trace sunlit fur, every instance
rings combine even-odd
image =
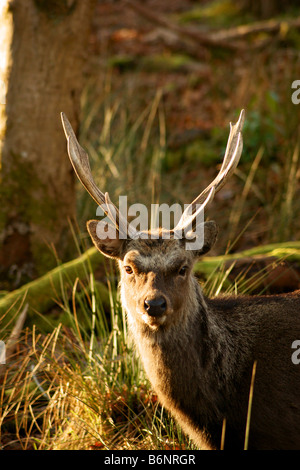
[[[193,273],[193,264],[202,253],[185,250],[182,240],[147,239],[123,240],[99,240],[96,235],[96,222],[90,221],[87,227],[95,244],[101,252],[118,260],[121,276],[120,284],[122,303],[126,310],[131,332],[147,374],[161,402],[173,415],[200,449],[216,449],[220,447],[222,426],[226,419],[225,449],[243,449],[244,443],[250,385],[254,360],[257,362],[251,418],[249,449],[300,449],[300,366],[294,365],[291,360],[293,340],[300,339],[300,293],[279,296],[223,298],[211,299],[205,298],[198,282]],[[166,301],[166,308],[160,317],[149,317],[144,307],[144,298],[154,298],[162,295]],[[216,232],[211,224],[206,232],[205,253],[215,241]],[[180,274],[180,266],[187,266],[184,275]]]

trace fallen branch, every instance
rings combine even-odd
[[[229,30],[222,30],[211,34],[211,38],[212,38],[216,41],[229,41],[237,39],[243,39],[249,36],[249,35],[263,32],[270,33],[278,33],[282,32],[284,35],[290,28],[300,28],[300,17],[292,20],[284,20],[280,21],[276,20],[269,20],[256,22],[248,25],[242,25],[228,29]]]
[[[296,290],[300,288],[300,241],[282,243],[265,245],[257,247],[237,253],[220,256],[204,258],[196,264],[195,269],[196,274],[206,279],[221,270],[228,271],[228,280],[234,283],[238,277],[242,279],[249,279],[249,292],[256,293],[268,289],[268,293],[276,293],[292,291]],[[253,280],[253,288],[250,287]]]
[[[151,10],[133,0],[125,0],[125,5],[129,7],[139,14],[146,18],[151,22],[166,28],[179,36],[193,41],[206,47],[220,47],[235,50],[243,50],[249,46],[238,41],[244,39],[250,35],[263,32],[270,33],[281,33],[285,34],[290,28],[300,28],[300,18],[279,21],[271,19],[272,20],[261,21],[246,25],[242,25],[225,30],[221,30],[216,32],[202,33],[195,29],[180,26],[166,18],[164,15],[157,15]]]
[[[249,277],[253,270],[265,269],[266,277],[263,276],[259,285],[261,289],[271,282],[274,289],[279,292],[281,287],[285,290],[293,290],[300,287],[300,241],[292,242],[255,247],[238,253],[213,257],[204,257],[195,266],[195,274],[206,279],[222,267],[226,269],[232,266],[229,277],[234,282],[235,277],[244,269]],[[16,290],[7,294],[0,299],[0,327],[6,326],[8,321],[13,321],[24,304],[28,304],[28,317],[32,320],[36,312],[45,313],[55,305],[61,291],[61,286],[67,284],[72,288],[77,278],[82,279],[88,279],[89,273],[104,265],[104,258],[93,246],[79,257],[54,269],[40,278],[27,284]],[[109,295],[107,287],[102,281],[97,284],[101,290],[100,294],[104,305],[109,305]]]
[[[244,46],[242,44],[235,42],[236,43],[229,42],[224,39],[220,40],[212,35],[206,33],[202,33],[195,29],[190,28],[182,27],[171,21],[161,14],[158,16],[151,10],[132,0],[125,0],[125,5],[129,7],[139,14],[146,18],[151,22],[159,25],[172,31],[181,37],[189,39],[198,44],[208,47],[220,47],[227,48],[233,50],[237,50],[244,49]]]
[[[68,285],[72,287],[76,279],[88,279],[89,273],[100,267],[104,262],[104,258],[93,246],[82,255],[76,259],[61,265],[39,278],[29,283],[14,291],[10,292],[0,299],[0,329],[7,327],[7,324],[12,321],[17,314],[21,304],[25,302],[28,304],[28,318],[32,318],[35,314],[35,312],[44,313],[54,306],[60,295],[62,285]],[[107,288],[103,283],[99,283],[104,304],[109,301]]]

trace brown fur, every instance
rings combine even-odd
[[[163,405],[173,414],[184,430],[201,449],[217,449],[220,445],[223,420],[226,419],[225,449],[243,449],[249,394],[253,363],[257,361],[250,431],[249,449],[300,449],[300,365],[292,364],[292,342],[300,338],[300,292],[290,295],[206,299],[193,273],[193,265],[198,256],[209,250],[215,240],[217,231],[212,222],[206,226],[204,249],[196,253],[185,249],[181,240],[165,240],[161,238],[153,240],[98,240],[96,233],[96,221],[89,221],[88,229],[95,244],[101,252],[118,260],[121,274],[120,283],[122,302],[127,312],[129,324],[147,374]],[[145,308],[145,299],[161,299],[165,299],[165,310],[159,316],[150,316]]]

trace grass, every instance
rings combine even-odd
[[[90,272],[90,278],[83,295],[76,290],[78,286],[74,283],[71,305],[67,304],[63,307],[70,316],[70,326],[58,325],[51,333],[45,334],[39,333],[34,325],[31,331],[27,328],[20,340],[14,356],[8,359],[8,364],[1,377],[0,406],[1,414],[0,423],[2,448],[11,448],[15,446],[24,449],[154,449],[192,448],[175,423],[158,404],[156,395],[152,392],[128,337],[125,315],[120,305],[118,294],[112,283],[108,282],[111,298],[110,319],[101,307],[101,300],[96,298],[94,275]],[[79,315],[90,319],[88,324],[78,322]],[[67,298],[67,292],[62,292],[61,298]]]
[[[103,87],[105,91],[101,93],[99,98],[94,101],[91,92],[94,83],[87,87],[82,98],[82,108],[84,117],[80,135],[81,144],[87,149],[90,156],[95,179],[99,186],[110,193],[111,199],[117,203],[119,195],[127,194],[130,204],[137,202],[149,204],[157,202],[160,189],[161,167],[165,157],[166,139],[166,128],[163,110],[161,102],[162,90],[158,90],[148,106],[136,114],[130,113],[130,109],[124,101],[134,99],[124,91],[121,98],[118,93],[111,90],[111,80],[109,73],[104,79]],[[85,220],[91,212],[90,198],[82,192],[79,201],[78,217]]]
[[[40,331],[34,324],[32,328],[27,327],[21,336],[13,356],[7,358],[7,366],[0,371],[0,442],[3,449],[72,450],[80,449],[139,450],[191,450],[195,447],[182,432],[174,420],[159,404],[136,355],[128,333],[125,315],[121,305],[115,277],[115,270],[111,264],[107,272],[107,286],[110,297],[110,309],[104,309],[93,272],[89,271],[85,282],[79,283],[77,278],[70,291],[68,283],[62,283],[57,299],[58,307],[64,314],[65,324],[60,324],[47,333]],[[261,272],[247,280],[241,272],[233,284],[228,281],[230,270],[220,267],[209,277],[203,287],[206,294],[213,296],[221,293],[234,294],[255,287],[265,273]]]
[[[75,280],[71,286],[61,281],[57,294],[57,310],[64,314],[65,322],[45,332],[34,326],[23,331],[14,354],[0,370],[0,442],[3,449],[23,448],[28,449],[192,449],[193,445],[183,434],[175,422],[158,403],[136,355],[127,330],[125,315],[120,303],[115,270],[111,265],[106,275],[110,301],[109,309],[104,307],[93,271],[88,270],[85,284]],[[86,90],[82,102],[84,118],[81,130],[81,143],[89,152],[96,181],[102,189],[109,191],[112,199],[116,201],[119,194],[128,194],[131,202],[157,202],[161,192],[161,182],[171,185],[164,171],[166,151],[166,126],[162,103],[162,90],[158,91],[147,108],[133,119],[121,99],[112,92],[110,79],[106,77],[103,86],[105,92],[94,101],[90,89]],[[267,218],[268,239],[287,240],[295,230],[300,210],[297,195],[299,156],[298,145],[289,148],[283,171],[279,160],[274,156],[268,160],[271,166],[271,176],[277,178],[275,183],[267,184],[269,191],[265,191],[267,170],[260,170],[265,150],[259,147],[253,162],[245,161],[237,172],[237,180],[242,187],[229,214],[230,227],[228,251],[232,250],[250,223],[248,199],[254,200],[254,206],[262,205]],[[209,295],[250,293],[259,286],[265,274],[262,270],[249,278],[245,272],[239,274],[233,282],[229,282],[230,268],[221,267],[209,276],[204,285],[205,293]],[[94,207],[83,191],[79,190],[78,207],[79,226],[91,215]],[[247,130],[254,135],[261,121],[260,115],[252,114],[253,127]],[[77,247],[85,246],[86,232],[81,230]],[[182,174],[190,162],[183,160]],[[280,189],[274,198],[274,187]],[[224,426],[226,446],[226,422]],[[173,187],[177,185],[173,177]]]

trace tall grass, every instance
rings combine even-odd
[[[104,79],[104,84],[98,98],[94,101],[93,85],[87,87],[82,97],[83,123],[80,132],[80,141],[87,150],[91,158],[91,163],[96,182],[103,191],[108,191],[112,200],[117,204],[119,195],[128,195],[128,204],[132,204],[137,202],[149,205],[158,202],[162,174],[161,169],[165,157],[166,143],[166,129],[162,101],[162,91],[158,90],[146,108],[138,112],[132,112],[126,101],[132,101],[132,94],[126,95],[124,89],[121,98],[117,92],[112,92],[111,87],[110,77],[108,74]],[[81,191],[79,201],[79,218],[85,220],[91,214],[92,206],[90,198]]]
[[[26,449],[149,449],[186,448],[190,445],[174,422],[158,404],[156,396],[150,388],[128,336],[125,316],[120,304],[118,293],[112,283],[108,283],[111,298],[110,319],[101,307],[101,299],[97,298],[94,276],[91,272],[89,282],[80,292],[76,282],[72,293],[72,302],[62,306],[70,317],[69,326],[59,325],[46,335],[38,332],[35,326],[30,330],[26,329],[18,344],[18,348],[14,356],[10,358],[2,377],[0,400],[1,417],[0,422],[2,448],[12,448],[16,446]],[[68,293],[62,292],[62,298],[66,298]]]
[[[119,296],[114,268],[108,265],[106,276],[110,299],[109,309],[104,305],[93,272],[87,269],[86,281],[77,279],[71,287],[62,282],[61,291],[57,293],[57,310],[64,313],[64,322],[46,333],[35,326],[24,330],[14,354],[0,370],[0,443],[3,448],[44,449],[193,449],[192,445],[174,421],[157,402],[157,398],[149,384],[131,342]],[[157,93],[150,105],[132,121],[119,98],[112,99],[109,78],[104,85],[105,93],[97,100],[92,100],[87,89],[82,102],[85,117],[81,131],[81,142],[90,154],[96,181],[103,190],[109,191],[113,200],[122,194],[127,194],[133,202],[157,202],[160,191],[160,183],[164,176],[162,169],[166,144],[166,127],[161,102],[161,92]],[[266,200],[264,190],[254,182],[263,153],[260,149],[247,176],[240,170],[239,177],[245,182],[242,197],[238,196],[230,217],[231,242],[237,239],[246,206],[246,199],[253,193],[271,214],[279,200],[273,199],[273,206]],[[206,281],[203,288],[208,295],[248,293],[259,286],[265,273],[259,272],[249,278],[246,272],[239,274],[232,283],[229,279],[232,267],[220,267]],[[298,146],[287,161],[285,172],[284,197],[279,217],[285,217],[281,225],[275,217],[269,217],[270,227],[286,230],[293,222],[293,209],[297,191]],[[90,217],[94,209],[83,191],[78,200],[79,220],[84,221]],[[83,230],[76,242],[79,250],[86,235]],[[225,444],[226,448],[226,426],[224,422]]]

